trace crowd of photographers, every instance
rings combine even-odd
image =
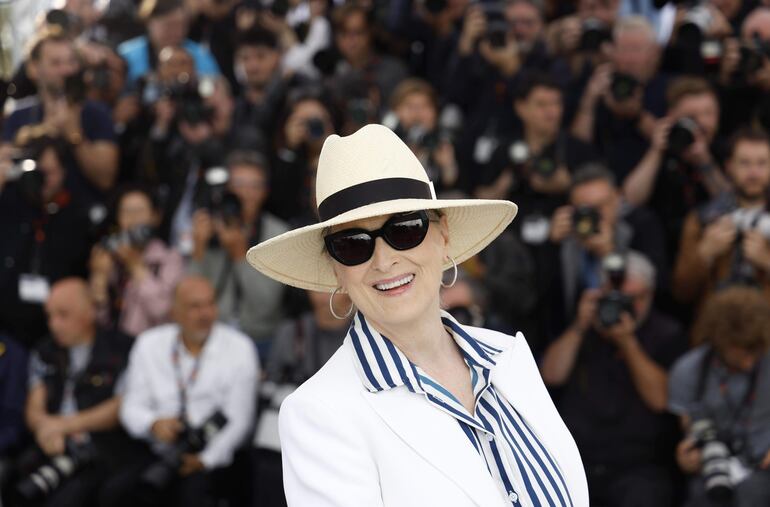
[[[314,175],[322,142],[330,134],[348,135],[369,122],[386,123],[414,150],[441,196],[513,199],[521,211],[508,232],[461,267],[456,284],[441,293],[445,308],[466,324],[525,332],[558,408],[580,446],[594,506],[770,506],[770,2],[759,0],[359,0],[65,0],[56,5],[45,1],[23,60],[2,82],[0,97],[4,102],[0,154],[0,506],[283,505],[276,417],[282,398],[321,367],[341,343],[349,323],[331,317],[328,295],[290,290],[248,267],[247,247],[315,219]],[[335,313],[344,315],[351,302],[340,295]]]

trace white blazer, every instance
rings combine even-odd
[[[366,390],[354,365],[354,351],[349,337],[322,369],[287,398],[280,407],[279,428],[282,449],[285,492],[289,507],[414,507],[443,506],[472,507],[510,507],[510,503],[495,483],[482,458],[470,443],[455,419],[431,405],[424,397],[410,392],[404,387],[373,393]],[[589,506],[586,477],[577,447],[548,394],[524,336],[520,332],[514,337],[485,329],[463,326],[470,334],[491,345],[514,342],[496,358],[496,366],[492,370],[492,384],[524,418],[558,465],[566,483],[575,507]]]

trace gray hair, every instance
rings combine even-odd
[[[630,15],[632,16],[621,17],[614,26],[612,31],[613,41],[617,41],[620,36],[625,33],[642,31],[646,33],[651,43],[657,44],[657,39],[655,31],[653,27],[645,17],[640,15]]]

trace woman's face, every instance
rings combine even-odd
[[[152,205],[147,196],[140,192],[132,192],[125,195],[121,200],[118,208],[117,219],[118,225],[121,231],[125,231],[141,225],[154,225],[154,215]]]
[[[355,305],[369,320],[382,330],[417,322],[422,318],[432,315],[433,310],[439,308],[439,292],[444,262],[448,254],[448,231],[447,220],[445,216],[437,222],[431,222],[426,238],[416,248],[401,251],[393,249],[381,238],[377,238],[373,255],[368,261],[356,266],[348,266],[332,261],[339,285],[348,294]],[[381,216],[353,222],[332,228],[332,232],[350,228],[379,229],[390,216]],[[408,283],[392,289],[384,289],[383,284],[410,279]]]

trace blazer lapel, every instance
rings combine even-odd
[[[405,389],[395,389],[376,393],[362,392],[362,395],[391,430],[418,454],[461,488],[475,504],[481,507],[505,506],[502,497],[483,460],[463,432],[456,419],[429,404],[422,395],[412,393]]]

